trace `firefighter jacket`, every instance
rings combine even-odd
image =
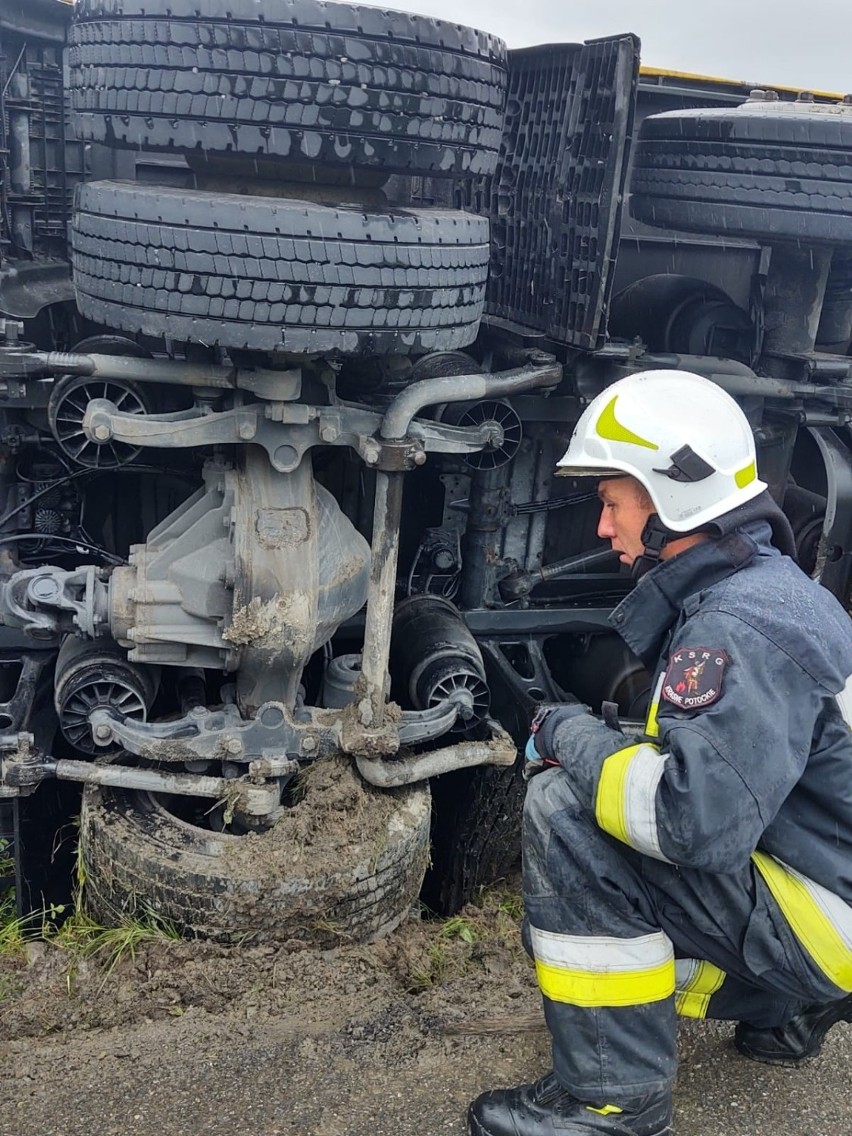
[[[769,522],[759,519],[665,561],[648,573],[611,615],[611,623],[653,675],[653,695],[644,734],[627,738],[587,712],[571,707],[545,721],[536,745],[568,770],[574,792],[603,830],[646,856],[718,874],[737,872],[752,862],[766,882],[798,938],[838,988],[852,991],[852,624],[838,601],[772,546]]]

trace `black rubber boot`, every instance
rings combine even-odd
[[[552,1072],[533,1084],[484,1093],[473,1102],[468,1112],[469,1130],[473,1136],[595,1136],[672,1136],[671,1118],[672,1114],[671,1095],[668,1091],[652,1095],[629,1109],[603,1103],[595,1105],[582,1102],[560,1086]]]
[[[829,1029],[839,1021],[852,1021],[852,994],[835,1002],[808,1006],[783,1026],[768,1028],[758,1028],[746,1022],[739,1022],[735,1028],[734,1043],[738,1051],[751,1059],[770,1064],[794,1066],[800,1064],[819,1053],[825,1036]]]

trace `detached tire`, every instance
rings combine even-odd
[[[388,172],[458,177],[490,174],[494,170],[501,138],[506,77],[506,46],[493,36],[431,18],[318,0],[277,0],[273,6],[254,0],[111,0],[79,0],[70,36],[71,95],[77,133],[80,139],[136,149],[236,154],[321,165],[378,168]]]
[[[390,932],[403,919],[418,895],[429,853],[430,795],[427,785],[382,792],[360,782],[349,763],[329,761],[311,770],[303,799],[268,833],[239,836],[203,829],[176,817],[157,794],[87,786],[82,797],[81,840],[86,876],[86,907],[92,916],[107,925],[152,913],[175,926],[183,936],[223,942],[294,939],[315,945],[372,939]]]
[[[94,182],[80,187],[71,235],[76,297],[81,314],[108,327],[186,342],[269,351],[358,354],[403,354],[464,347],[475,340],[484,305],[489,253],[488,219],[452,210],[374,209],[343,205],[335,208],[306,201],[168,189],[113,182]]]
[[[852,105],[753,101],[737,107],[691,109],[654,115],[643,122],[635,152],[629,209],[636,219],[654,226],[711,234],[749,237],[765,241],[796,240],[844,245],[852,244]]]

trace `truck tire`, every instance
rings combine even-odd
[[[520,862],[522,815],[526,787],[520,761],[510,768],[485,767],[448,774],[436,780],[433,787],[432,853],[422,892],[423,903],[430,911],[442,916],[453,916],[465,905],[475,900],[482,888],[505,878]]]
[[[724,234],[766,241],[800,241],[846,245],[852,243],[852,106],[803,103],[749,102],[739,107],[706,108],[669,112],[649,117],[643,122],[634,158],[630,205],[632,217],[651,225],[710,234]]]
[[[77,303],[84,316],[112,328],[190,343],[297,353],[404,354],[462,347],[475,340],[484,303],[489,251],[487,219],[451,210],[373,209],[342,205],[336,208],[306,201],[169,189],[111,182],[92,182],[80,188],[71,237]]]
[[[430,18],[321,0],[278,0],[271,10],[259,0],[212,0],[202,6],[193,0],[79,0],[70,36],[71,92],[77,137],[120,147],[240,154],[336,166],[379,168],[387,172],[459,177],[493,173],[500,143],[506,82],[506,45],[491,35]]]
[[[357,823],[347,844],[340,828],[346,821],[345,812],[331,805],[324,822],[299,830],[299,841],[289,837],[287,816],[267,833],[238,836],[195,826],[171,812],[159,795],[94,786],[84,789],[81,819],[81,842],[85,876],[85,904],[91,916],[107,925],[149,914],[175,927],[183,936],[224,942],[296,940],[313,945],[370,940],[390,932],[406,915],[418,896],[429,853],[430,793],[426,784],[390,791],[374,790],[360,782],[348,762],[339,762],[332,771],[335,778],[353,779],[343,787],[358,794]],[[314,796],[333,791],[330,778],[313,791],[308,777],[305,799],[291,809],[293,824],[301,824],[296,814]]]

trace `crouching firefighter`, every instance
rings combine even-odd
[[[642,736],[626,736],[576,702],[541,708],[527,750],[529,778],[523,833],[525,940],[533,957],[552,1041],[553,1070],[536,1083],[483,1094],[470,1106],[469,1123],[475,1136],[666,1136],[673,1131],[671,1088],[676,1069],[676,1014],[737,1020],[733,1042],[742,1055],[764,1062],[795,1065],[818,1052],[827,1029],[852,1015],[852,627],[840,603],[794,564],[792,531],[757,475],[753,435],[738,405],[714,384],[689,373],[652,371],[630,376],[609,387],[587,407],[559,464],[564,475],[598,477],[602,512],[598,532],[632,569],[637,585],[611,615],[612,624],[653,675],[651,704]]]

